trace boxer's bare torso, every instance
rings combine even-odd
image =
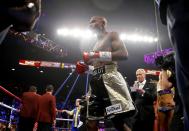
[[[93,51],[107,51],[112,52],[113,49],[112,44],[112,33],[108,33],[108,32],[102,37],[104,38],[102,38],[96,42],[95,47],[94,45]],[[115,64],[117,64],[117,62],[115,61],[104,62],[100,61],[93,61],[92,64],[95,68],[106,65]]]

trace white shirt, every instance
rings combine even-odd
[[[139,88],[139,89],[143,89],[144,86],[146,82],[146,80],[142,81],[144,82],[138,82]]]

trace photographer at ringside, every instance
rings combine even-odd
[[[174,49],[176,55],[175,56],[175,60],[177,87],[181,101],[183,105],[184,123],[184,128],[185,131],[189,131],[189,80],[189,61],[188,59],[189,55],[189,51],[188,53],[189,47],[187,46],[186,46],[189,42],[188,36],[189,32],[189,0],[155,0],[157,3],[159,8],[159,12],[162,24],[166,25],[168,30],[169,38]]]
[[[13,29],[16,31],[21,32],[29,31],[32,30],[35,24],[40,16],[41,12],[41,0],[1,0],[0,3],[0,21],[1,19],[0,26],[0,45],[1,43],[11,27]]]

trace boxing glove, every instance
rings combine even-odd
[[[76,64],[76,71],[78,74],[82,74],[86,72],[89,68],[88,65],[87,65],[83,62],[82,61],[78,61]]]
[[[91,60],[104,61],[112,61],[112,53],[107,51],[106,52],[100,51],[93,51],[89,52],[83,52],[83,59],[85,63],[87,63]]]

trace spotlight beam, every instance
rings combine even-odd
[[[81,75],[77,75],[77,77],[74,82],[68,94],[64,103],[62,107],[62,109],[64,109],[71,94],[74,88],[76,83],[77,83],[77,81],[80,76]]]
[[[89,73],[87,73],[86,81],[85,94],[86,96],[88,89],[88,85],[89,77]]]
[[[57,90],[54,95],[54,96],[58,96],[56,95],[63,89],[65,84],[71,76],[73,73],[70,73],[66,79]]]

